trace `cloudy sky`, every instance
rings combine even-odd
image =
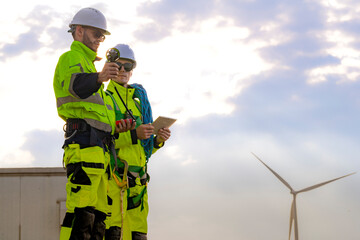
[[[73,15],[81,8],[91,6],[99,9],[107,16],[110,33],[97,54],[103,58],[107,49],[119,43],[129,43],[134,50],[138,63],[131,81],[142,84],[147,89],[155,117],[162,115],[179,119],[172,129],[172,136],[165,148],[152,157],[149,165],[151,177],[149,189],[150,197],[149,236],[153,239],[187,239],[272,240],[287,239],[290,207],[292,198],[287,188],[250,153],[256,154],[295,188],[299,189],[360,170],[360,130],[358,126],[360,119],[360,2],[353,0],[268,0],[182,0],[97,1],[60,1],[51,4],[44,0],[24,1],[13,0],[1,8],[0,20],[0,109],[2,109],[0,151],[0,167],[60,167],[62,163],[63,122],[57,115],[52,85],[54,71],[59,56],[69,49],[72,39],[67,30]],[[306,240],[358,240],[360,236],[360,173],[298,196],[298,207],[300,238]],[[102,68],[104,61],[97,63],[98,71]]]

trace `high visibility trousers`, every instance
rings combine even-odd
[[[66,185],[67,197],[66,202],[67,212],[60,233],[60,240],[77,239],[97,239],[102,240],[105,233],[105,221],[107,209],[107,200],[108,178],[106,171],[110,158],[108,153],[103,151],[103,149],[97,146],[80,149],[79,144],[69,144],[65,149],[64,156],[64,160],[67,170],[68,181]]]

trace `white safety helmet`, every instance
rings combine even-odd
[[[136,66],[136,61],[134,53],[130,46],[126,44],[119,44],[114,47],[109,49],[106,54],[107,56],[107,60],[110,62],[114,62],[119,59],[123,59],[130,60],[133,64],[133,68],[137,67]]]
[[[107,29],[107,22],[105,17],[99,10],[92,8],[83,8],[76,13],[73,18],[69,25],[70,29],[68,32],[73,32],[74,30],[74,26],[79,25],[84,26],[88,26],[100,29],[105,31],[105,35],[110,35],[110,33]]]

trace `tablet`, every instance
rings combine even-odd
[[[159,129],[164,128],[169,128],[177,119],[170,118],[161,116],[159,116],[152,124],[153,127],[154,125],[154,133],[157,134]]]

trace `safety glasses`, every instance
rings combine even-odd
[[[130,72],[133,68],[133,64],[131,63],[123,63],[125,64],[118,62],[115,63],[119,66],[119,69],[120,71],[123,66],[125,68],[123,69],[127,72]]]
[[[101,39],[100,40],[102,43],[105,39],[105,35],[99,30],[95,28],[91,27],[83,27],[90,30],[91,30],[93,37],[97,39]]]
[[[98,39],[100,39],[100,40],[102,43],[105,39],[105,35],[100,32],[102,31],[98,30],[93,30],[93,36]]]
[[[101,33],[102,32],[98,30],[93,32],[93,36],[103,42],[105,39],[105,35]]]

